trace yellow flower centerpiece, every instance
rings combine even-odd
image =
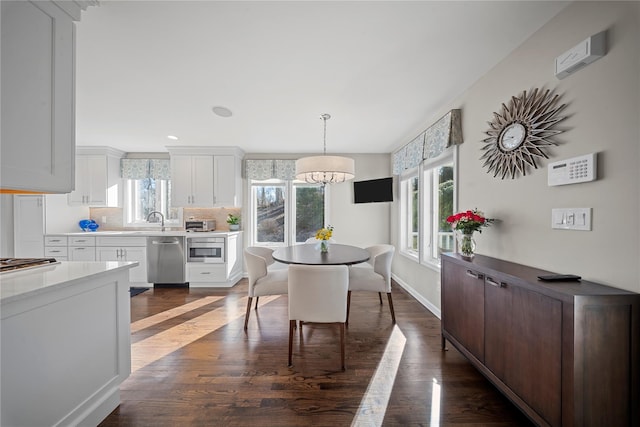
[[[328,252],[328,248],[329,242],[328,242],[331,238],[334,227],[329,225],[327,227],[319,229],[316,233],[315,238],[320,241],[320,252],[324,253]]]

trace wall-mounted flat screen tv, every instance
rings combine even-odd
[[[393,180],[392,176],[387,178],[383,178],[363,181],[354,181],[354,203],[393,202]]]

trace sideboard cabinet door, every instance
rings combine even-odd
[[[560,425],[561,417],[562,301],[518,287],[499,277],[487,275],[485,289],[485,366],[491,371],[551,425]]]
[[[447,332],[477,358],[480,362],[484,361],[485,342],[484,329],[485,308],[484,299],[484,275],[471,269],[464,269],[450,263],[443,263],[442,268],[443,283],[448,285],[442,287],[442,326]]]

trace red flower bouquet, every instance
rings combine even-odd
[[[453,230],[458,230],[465,234],[470,234],[476,231],[481,232],[481,228],[489,226],[495,219],[486,218],[483,212],[476,209],[451,215],[447,218],[447,222],[451,224]]]

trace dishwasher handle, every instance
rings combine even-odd
[[[181,243],[178,241],[165,242],[159,241],[152,241],[151,243],[155,245],[178,245]]]

